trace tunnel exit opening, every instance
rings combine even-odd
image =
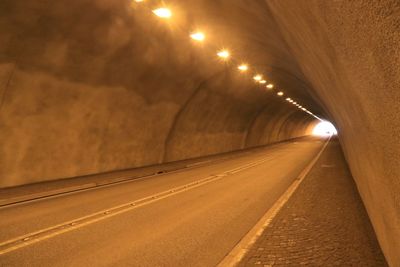
[[[315,136],[328,136],[337,135],[337,131],[335,127],[331,122],[327,121],[320,121],[313,129],[312,134]]]

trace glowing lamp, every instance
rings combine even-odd
[[[155,15],[161,18],[166,18],[166,19],[171,17],[172,15],[172,11],[171,13],[170,9],[166,8],[157,8],[152,11]]]
[[[243,72],[247,71],[248,69],[248,65],[244,64],[243,64],[239,66],[238,65],[238,69]]]
[[[190,36],[193,40],[201,42],[205,40],[205,34],[201,32],[194,32],[196,33],[192,33]]]
[[[229,51],[226,50],[222,50],[217,53],[218,57],[223,58],[221,59],[225,59],[229,58],[230,54]]]

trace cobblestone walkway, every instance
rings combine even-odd
[[[372,266],[388,266],[381,251],[366,212],[344,159],[338,141],[331,141],[314,167],[293,195],[241,261],[238,266]]]

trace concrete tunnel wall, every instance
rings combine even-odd
[[[269,0],[268,4],[287,43],[290,47],[293,56],[315,91],[314,96],[318,98],[329,116],[335,123],[339,131],[341,143],[352,173],[368,212],[387,260],[391,266],[399,266],[400,262],[400,139],[399,103],[400,93],[400,2],[395,0],[371,1],[367,0],[347,1],[325,1],[311,0],[295,2],[291,1]]]
[[[235,65],[222,63],[216,58],[214,49],[196,46],[188,40],[188,29],[182,27],[189,24],[192,17],[210,20],[216,31],[228,34],[214,37],[214,43],[227,39],[240,51],[240,47],[247,45],[243,38],[229,36],[249,34],[229,23],[243,24],[233,18],[230,23],[217,12],[221,6],[213,6],[214,17],[204,10],[208,3],[196,0],[198,13],[181,15],[176,24],[161,22],[145,9],[135,9],[129,1],[85,0],[63,2],[45,1],[9,1],[0,3],[0,74],[1,90],[0,137],[0,187],[6,187],[137,167],[214,154],[267,144],[309,134],[315,120],[253,82],[237,71]],[[290,73],[297,73],[298,69],[279,59],[289,56],[281,37],[277,35],[278,42],[266,45],[277,51],[272,55],[253,55],[262,69],[266,69],[286,86],[303,89],[304,84],[296,85]],[[243,15],[249,22],[255,14]],[[265,2],[257,4],[266,10]],[[232,11],[240,12],[240,5]],[[263,19],[262,9],[258,18]]]
[[[231,65],[222,63],[212,57],[218,47],[230,46],[237,57],[249,60],[278,85],[312,111],[332,120],[338,128],[342,147],[387,259],[393,267],[400,262],[400,186],[399,179],[400,123],[397,118],[399,113],[400,57],[399,47],[400,3],[395,0],[370,1],[274,0],[218,0],[168,1],[176,12],[174,20],[165,25],[144,8],[132,5],[130,1],[92,0],[26,2],[6,0],[0,3],[0,143],[0,187],[16,185],[113,170],[135,167],[229,151],[265,144],[307,134],[314,123],[313,119],[287,105],[273,95],[267,93],[238,74]],[[193,24],[205,26],[214,47],[194,45],[186,38]]]

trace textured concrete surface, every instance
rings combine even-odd
[[[321,157],[294,194],[278,213],[242,260],[238,266],[368,266],[375,267],[387,265],[364,207],[342,153],[339,143],[332,140]]]
[[[400,80],[400,2],[395,0],[371,1],[367,0],[347,1],[323,1],[315,0],[299,1],[295,4],[291,1],[272,0],[267,2],[295,58],[307,79],[313,86],[315,95],[339,129],[341,143],[352,173],[387,259],[392,266],[398,266],[400,262],[400,184],[399,180],[400,174],[400,122],[399,118]]]
[[[152,15],[150,10],[133,5],[132,1],[80,0],[55,2],[48,0],[25,3],[18,1],[6,0],[0,2],[0,100],[0,187],[11,186],[144,166],[230,151],[304,135],[313,119],[285,104],[271,93],[266,93],[230,66],[217,61],[215,54],[220,44],[230,44],[240,58],[239,52],[270,76],[271,80],[279,82],[296,96],[312,103],[307,96],[306,85],[296,64],[280,59],[288,58],[289,54],[277,28],[263,29],[262,25],[275,25],[271,17],[263,14],[269,10],[263,1],[256,1],[247,7],[247,2],[222,1],[218,4],[199,0],[187,2],[171,1],[177,18],[167,24]],[[210,46],[198,47],[187,38],[194,19],[200,24],[209,26]],[[255,27],[261,29],[260,36],[249,43],[249,30]],[[271,54],[256,53],[268,46]],[[252,127],[253,122],[263,120],[261,127]],[[275,109],[266,109],[269,105]],[[243,8],[250,12],[243,13]]]

